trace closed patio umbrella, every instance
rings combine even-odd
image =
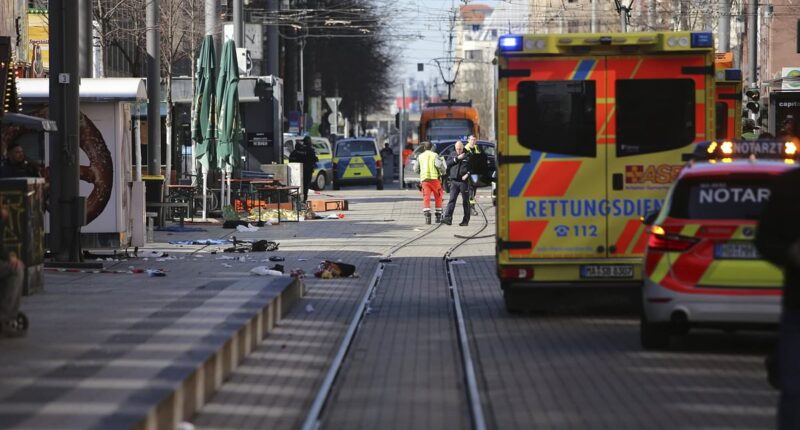
[[[226,195],[225,182],[229,178],[233,170],[239,163],[239,146],[242,141],[241,119],[239,105],[238,85],[239,81],[239,72],[236,54],[236,47],[234,41],[228,40],[223,46],[220,61],[220,70],[217,82],[216,92],[217,112],[217,134],[216,151],[218,166],[222,171],[223,183],[222,201],[230,205],[230,184],[228,184]]]
[[[203,179],[203,195],[202,218],[206,220],[207,212],[207,181],[208,173],[216,167],[215,149],[216,125],[216,114],[215,93],[216,73],[215,56],[212,35],[206,35],[203,39],[197,63],[196,84],[192,108],[192,138],[195,144],[195,153],[197,162],[200,166]]]

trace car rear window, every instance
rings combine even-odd
[[[314,149],[317,154],[329,154],[330,152],[327,145],[325,143],[321,142],[314,142],[313,145]]]
[[[774,177],[767,175],[749,176],[733,176],[725,178],[692,178],[684,180],[677,184],[671,200],[670,216],[683,219],[758,219],[763,208],[769,198]]]
[[[428,121],[428,139],[432,140],[455,139],[462,139],[472,133],[472,122],[466,119],[436,119]]]
[[[354,140],[350,141],[338,142],[336,148],[336,157],[372,156],[377,155],[375,144],[372,140]]]

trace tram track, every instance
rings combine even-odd
[[[302,430],[315,430],[320,428],[322,415],[332,394],[337,377],[341,371],[344,363],[369,310],[369,305],[381,283],[386,265],[391,263],[394,255],[401,250],[430,235],[439,229],[443,224],[437,224],[422,232],[393,246],[382,257],[355,311],[344,336],[302,425]],[[461,357],[464,383],[467,388],[466,398],[472,426],[475,430],[485,430],[486,426],[475,369],[474,361],[471,354],[469,338],[457,284],[452,266],[453,262],[452,253],[470,240],[474,239],[488,227],[488,219],[482,206],[478,204],[483,220],[483,226],[473,234],[468,236],[453,235],[462,240],[449,248],[443,255],[444,269],[450,294],[458,341],[458,347]]]

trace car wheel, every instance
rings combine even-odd
[[[324,172],[320,172],[316,177],[315,180],[315,189],[318,191],[322,191],[325,189],[327,182],[326,175]]]
[[[670,327],[668,323],[655,323],[647,321],[645,316],[642,314],[640,321],[640,341],[643,348],[650,350],[656,350],[667,349],[670,344]]]

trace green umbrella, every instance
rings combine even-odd
[[[214,101],[216,77],[215,55],[212,35],[206,35],[203,40],[197,62],[196,83],[195,92],[192,109],[192,139],[196,143],[195,154],[197,160],[203,167],[203,176],[216,167],[214,138],[216,138],[216,106]]]
[[[241,121],[238,90],[239,76],[239,70],[236,55],[236,48],[233,40],[229,40],[223,45],[220,61],[220,72],[218,77],[216,91],[217,113],[217,135],[216,152],[218,163],[218,167],[229,172],[233,168],[238,166],[239,152],[239,146],[242,142]]]

